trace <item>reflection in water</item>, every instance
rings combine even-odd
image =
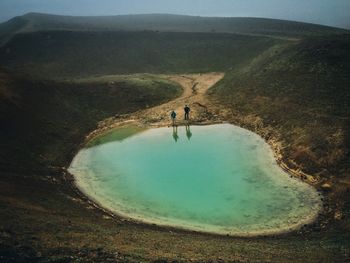
[[[190,129],[190,127],[187,123],[186,128],[186,135],[189,141],[191,139],[192,135],[192,133]]]
[[[315,217],[322,206],[319,193],[309,185],[294,178],[290,178],[276,163],[272,150],[261,137],[241,128],[228,124],[184,127],[165,128],[149,129],[129,137],[117,136],[122,139],[83,149],[74,159],[69,170],[75,177],[78,186],[89,196],[108,209],[121,215],[152,224],[167,225],[200,231],[240,235],[273,233],[290,229],[307,223]],[[179,140],[179,133],[186,136],[190,128],[195,138]],[[119,135],[125,135],[126,131],[118,132]],[[108,141],[112,135],[107,134]]]
[[[178,128],[176,124],[174,127],[173,125],[173,137],[175,141],[176,143],[179,138],[178,134],[177,129]]]
[[[176,142],[177,142],[179,138],[178,133],[178,126],[176,125],[173,126],[173,131],[172,136],[175,141]],[[190,129],[190,125],[186,124],[185,128],[186,134],[187,139],[190,140],[192,136],[192,133]]]

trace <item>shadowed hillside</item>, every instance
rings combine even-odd
[[[48,31],[56,31],[58,30],[69,31],[140,31],[147,30],[169,32],[212,32],[266,35],[288,37],[297,37],[311,35],[318,35],[344,33],[349,31],[340,29],[312,24],[274,19],[256,18],[247,18],[201,17],[163,14],[133,15],[79,17],[65,16],[35,13],[31,13],[14,18],[5,23],[0,24],[0,44],[5,42],[17,33],[25,32]]]
[[[60,82],[27,80],[2,70],[0,74],[0,120],[2,124],[0,140],[2,150],[0,154],[1,164],[1,171],[15,170],[22,169],[27,172],[32,168],[55,166],[63,166],[71,157],[72,152],[78,142],[84,139],[84,135],[96,127],[98,121],[116,114],[121,114],[131,112],[163,102],[179,95],[181,90],[178,85],[156,77],[148,75],[117,77],[114,81],[82,82]],[[19,162],[22,166],[16,166]]]
[[[261,53],[276,44],[292,43],[301,37],[320,35],[334,35],[350,32],[345,30],[310,24],[270,19],[250,18],[211,18],[173,15],[132,15],[101,17],[73,17],[32,13],[18,17],[0,25],[0,39],[3,35],[3,45],[0,49],[0,65],[41,78],[71,78],[95,75],[135,73],[191,73],[217,71],[227,71],[240,66],[253,59]]]
[[[350,163],[350,120],[349,116],[350,108],[350,35],[338,36],[340,37],[322,38],[309,38],[283,49],[271,49],[256,58],[248,65],[239,69],[228,72],[225,79],[209,92],[232,110],[232,121],[257,131],[266,138],[277,137],[282,143],[283,154],[289,167],[306,171],[322,182],[346,179],[349,183]],[[344,215],[349,216],[349,209],[343,208]],[[349,206],[349,196],[342,200]]]
[[[282,41],[268,38],[226,34],[213,34],[192,33],[119,32],[43,32],[20,34],[16,36],[0,50],[0,63],[14,70],[24,72],[42,78],[70,78],[94,75],[136,73],[144,72],[155,73],[184,73],[218,71],[225,71],[230,68],[235,67],[252,59],[269,47]]]

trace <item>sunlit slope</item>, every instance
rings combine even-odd
[[[0,64],[15,70],[25,72],[43,78],[68,78],[95,75],[134,73],[146,72],[151,73],[191,73],[219,71],[225,71],[248,62],[265,50],[278,43],[283,43],[288,41],[264,37],[258,37],[230,34],[188,33],[127,32],[82,32],[53,31],[49,32],[42,32],[18,34],[2,48],[0,48]]]
[[[296,168],[300,168],[316,175],[334,175],[339,176],[344,175],[349,171],[350,157],[349,153],[350,145],[350,121],[349,117],[350,107],[350,36],[344,36],[325,38],[310,38],[286,47],[274,47],[252,60],[250,64],[237,70],[232,70],[227,73],[225,79],[209,92],[233,110],[233,118],[242,123],[265,134],[267,138],[276,132],[284,143],[283,147],[284,155],[290,157],[289,166]],[[243,116],[249,116],[245,121]]]

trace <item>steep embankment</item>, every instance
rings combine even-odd
[[[350,38],[348,34],[340,37],[309,38],[284,48],[274,47],[255,59],[247,66],[227,73],[225,79],[208,93],[213,96],[231,111],[228,118],[235,123],[253,130],[259,133],[268,139],[273,139],[281,143],[281,153],[285,162],[289,167],[312,174],[314,179],[321,185],[327,183],[324,187],[329,191],[329,184],[331,188],[327,195],[333,200],[331,207],[326,209],[338,223],[350,226],[349,219],[350,198],[349,194],[350,184],[349,176],[350,172],[350,120],[349,116],[350,108]]]
[[[340,164],[350,163],[344,160],[348,155],[349,143],[345,140],[349,131],[345,127],[350,109],[350,94],[349,90],[350,82],[349,76],[350,70],[350,36],[344,36],[337,38],[307,39],[283,49],[271,49],[261,56],[256,58],[247,66],[241,69],[228,72],[225,79],[210,92],[218,96],[238,113],[249,114],[255,114],[261,118],[261,123],[256,124],[277,126],[286,141],[286,150],[289,156],[293,157],[302,168],[308,167],[308,171],[314,173],[320,172],[324,169],[339,168]],[[295,143],[290,145],[291,140]]]

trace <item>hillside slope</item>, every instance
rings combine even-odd
[[[21,32],[55,31],[59,30],[68,31],[141,31],[147,30],[169,32],[210,32],[267,35],[277,36],[296,37],[311,35],[335,34],[349,32],[346,30],[312,24],[274,19],[255,18],[204,17],[161,14],[135,15],[102,16],[82,17],[64,16],[35,13],[31,13],[14,18],[4,23],[0,24],[0,44],[5,42],[14,34]]]
[[[221,72],[248,62],[265,50],[277,43],[281,43],[286,41],[263,37],[258,37],[230,34],[188,33],[127,32],[83,32],[52,31],[48,32],[25,33],[16,35],[13,39],[0,49],[0,64],[13,70],[25,72],[40,78],[71,78],[95,75],[135,73],[190,73],[220,71]]]
[[[349,116],[350,108],[350,36],[343,36],[327,38],[309,38],[283,49],[270,49],[255,59],[247,66],[227,73],[225,79],[209,92],[232,110],[232,118],[244,125],[249,125],[254,129],[265,127],[265,137],[277,132],[278,136],[283,142],[283,155],[289,158],[288,165],[319,176],[324,179],[334,176],[340,178],[346,176],[350,171],[350,120]],[[245,124],[243,115],[252,117]]]
[[[32,169],[46,168],[50,166],[61,166],[71,158],[72,151],[76,146],[77,142],[84,140],[84,135],[94,129],[99,121],[110,116],[131,112],[158,104],[181,94],[181,88],[176,84],[153,76],[147,75],[118,77],[114,81],[84,82],[85,83],[67,82],[39,81],[29,80],[13,75],[6,71],[0,70],[0,120],[1,124],[0,137],[1,150],[0,157],[0,172],[22,169],[27,173]]]
[[[263,261],[280,262],[345,262],[349,251],[349,232],[340,227],[308,232],[312,227],[281,236],[242,238],[211,236],[133,223],[118,217],[114,218],[93,206],[84,196],[77,194],[76,189],[70,186],[69,177],[62,166],[68,164],[73,155],[73,151],[100,118],[113,114],[133,111],[150,103],[153,105],[177,95],[179,90],[177,86],[149,75],[128,76],[117,79],[109,77],[88,79],[62,83],[27,80],[1,70],[0,79],[0,120],[6,129],[1,129],[0,143],[2,147],[0,171],[0,219],[1,223],[0,258],[5,262],[153,262],[193,261],[197,262],[215,261],[242,262],[259,262]]]
[[[325,212],[327,225],[322,227],[330,228],[339,227],[338,238],[342,238],[343,233],[349,233],[350,225],[350,89],[350,35],[335,37],[307,38],[298,43],[283,48],[276,46],[261,54],[244,67],[227,72],[224,79],[209,91],[209,97],[228,110],[228,120],[238,125],[249,129],[259,134],[280,149],[279,156],[288,167],[296,171],[301,171],[313,176],[300,175],[302,179],[307,179],[311,181],[324,191]]]
[[[341,30],[285,21],[251,19],[207,18],[168,16],[135,16],[80,18],[29,14],[0,25],[0,34],[6,43],[0,50],[0,64],[12,70],[44,79],[75,79],[74,81],[34,80],[15,75],[6,70],[0,70],[0,222],[0,259],[15,262],[67,262],[76,261],[161,262],[206,261],[249,262],[349,262],[350,222],[350,77],[350,35]],[[289,167],[310,173],[320,186],[327,182],[328,187],[324,188],[324,209],[317,222],[300,230],[279,236],[252,238],[215,237],[126,222],[122,219],[114,219],[94,207],[69,184],[69,177],[62,166],[68,164],[79,144],[87,133],[96,127],[97,122],[111,115],[127,113],[166,101],[178,95],[180,91],[178,86],[150,75],[124,76],[112,81],[106,77],[97,78],[93,75],[142,72],[161,73],[167,72],[186,73],[187,72],[226,71],[225,78],[207,93],[225,114],[222,119],[250,129],[268,139],[280,142],[283,159]],[[192,32],[161,32],[178,30]]]

